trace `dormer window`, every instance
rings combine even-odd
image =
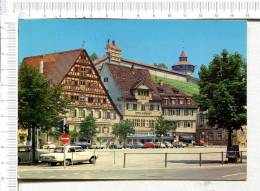
[[[176,99],[171,99],[171,104],[174,104],[172,105],[176,104]]]
[[[179,104],[184,104],[184,100],[182,99],[180,99],[179,102]]]
[[[141,96],[149,96],[149,90],[138,90],[138,95]]]
[[[191,100],[189,99],[187,99],[187,104],[191,104]]]

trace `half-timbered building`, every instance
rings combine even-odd
[[[120,121],[120,114],[114,104],[102,82],[98,73],[85,49],[77,49],[75,50],[67,51],[48,54],[35,56],[24,58],[23,64],[28,64],[32,66],[46,77],[50,81],[52,85],[56,85],[61,84],[63,88],[63,95],[68,97],[70,101],[67,114],[64,118],[65,123],[69,125],[70,130],[74,129],[79,130],[79,124],[86,116],[91,115],[95,118],[98,127],[97,131],[98,133],[96,138],[97,142],[106,142],[113,138],[112,131],[112,126]]]

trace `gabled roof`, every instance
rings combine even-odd
[[[130,67],[106,63],[107,66],[109,70],[121,93],[124,99],[129,100],[135,100],[135,98],[131,91],[133,87],[135,87],[140,83],[145,81],[145,85],[152,89],[152,101],[160,101],[161,99],[159,95],[158,91],[156,88],[156,83],[152,80],[148,70],[142,69],[130,68]]]
[[[137,88],[141,85],[143,85],[147,86],[151,91],[153,87],[152,88],[149,84],[149,81],[147,84],[147,80],[142,80],[144,79],[138,81],[134,84],[133,85],[131,88],[132,90],[137,89],[139,89]]]
[[[69,71],[75,62],[76,60],[84,50],[85,49],[77,49],[73,50],[60,52],[57,52],[49,54],[39,55],[35,56],[27,57],[23,59],[23,64],[27,64],[32,66],[37,70],[39,71],[41,59],[43,61],[44,65],[44,70],[43,72],[46,78],[51,81],[54,85],[61,83],[61,82],[65,76]]]

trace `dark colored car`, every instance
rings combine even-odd
[[[127,144],[127,147],[130,148],[135,148],[133,149],[138,148],[144,148],[144,145],[143,144],[138,142],[139,143],[131,143]]]
[[[192,144],[195,146],[204,146],[205,145],[204,141],[200,140],[196,141]]]
[[[152,142],[147,142],[144,144],[144,148],[155,148],[156,145]]]

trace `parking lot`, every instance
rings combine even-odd
[[[204,169],[218,169],[218,170],[230,168],[239,169],[243,166],[243,172],[246,173],[245,167],[247,160],[246,152],[243,152],[242,161],[239,160],[236,164],[228,164],[225,153],[226,151],[226,147],[189,147],[187,148],[179,148],[157,149],[107,149],[91,150],[91,152],[98,153],[98,158],[96,164],[82,163],[84,164],[75,164],[64,167],[63,165],[49,166],[46,164],[28,165],[24,164],[18,166],[18,174],[19,178],[75,178],[75,174],[77,178],[85,178],[81,173],[92,172],[95,176],[88,175],[87,178],[103,177],[108,172],[115,172],[116,175],[111,175],[111,178],[118,177],[118,172],[123,171],[126,175],[129,170],[129,176],[132,172],[134,177],[139,178],[138,170],[144,173],[152,170],[159,171],[160,177],[163,176],[163,172],[167,172],[170,170],[175,170]],[[55,176],[54,174],[66,174],[65,172],[75,173],[74,176],[70,177]],[[245,149],[241,149],[242,151],[246,151]],[[44,176],[45,172],[47,176]],[[223,163],[222,160],[222,155],[223,157]]]

